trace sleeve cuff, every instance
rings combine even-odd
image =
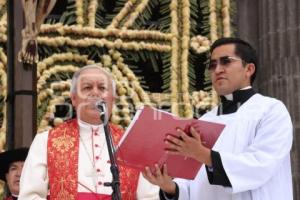
[[[175,184],[176,188],[175,189],[175,195],[173,195],[166,193],[161,190],[159,192],[160,200],[178,200],[179,196],[179,188],[176,182]]]
[[[220,154],[218,152],[211,150],[212,167],[205,166],[207,172],[209,183],[213,185],[221,185],[226,187],[230,187],[232,186],[224,169],[223,166]]]

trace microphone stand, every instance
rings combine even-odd
[[[107,144],[110,161],[111,165],[110,168],[112,175],[112,182],[106,182],[105,181],[104,186],[107,186],[112,187],[113,192],[112,195],[112,200],[121,200],[120,186],[119,171],[115,156],[115,150],[111,135],[110,129],[108,123],[108,119],[107,114],[104,109],[104,112],[100,113],[100,118],[103,123],[106,140]]]

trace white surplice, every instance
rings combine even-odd
[[[105,182],[111,182],[112,178],[110,170],[110,164],[108,163],[109,157],[105,137],[104,130],[102,125],[96,126],[91,125],[78,120],[80,137],[79,144],[78,176],[78,181],[85,186],[78,184],[78,192],[90,192],[90,190],[96,193],[103,194],[111,194],[112,190],[111,187],[106,187],[102,184]],[[48,182],[49,184],[47,168],[47,149],[48,131],[35,136],[23,168],[20,183],[20,191],[19,200],[46,200],[48,192]],[[151,184],[140,175],[137,190],[137,199],[146,200],[155,200],[159,199],[159,188]],[[101,155],[102,159],[98,160],[93,168],[92,158],[93,152],[94,151],[95,155]],[[91,129],[99,129],[98,134],[92,135]],[[92,136],[95,143],[99,147],[92,146]],[[101,172],[97,173],[94,170],[101,169]],[[97,183],[101,182],[101,184]]]
[[[179,199],[182,200],[276,200],[293,200],[290,154],[293,136],[293,129],[289,113],[283,103],[273,98],[263,96],[259,94],[255,94],[249,99],[234,113],[217,116],[217,108],[205,114],[201,119],[226,124],[226,126],[213,148],[216,151],[220,153],[221,158],[224,169],[231,183],[232,187],[225,187],[217,185],[212,185],[208,182],[207,173],[203,165],[194,180],[175,179],[179,187]]]

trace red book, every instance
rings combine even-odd
[[[165,150],[166,146],[164,142],[167,134],[178,135],[176,129],[180,128],[187,133],[191,124],[200,134],[205,147],[212,148],[225,126],[225,125],[202,120],[190,119],[185,119],[179,118],[172,114],[164,111],[152,108],[148,106],[144,106],[143,108],[137,111],[132,121],[119,143],[116,152],[118,163],[132,167],[144,172],[145,166],[153,167],[156,162],[161,167],[165,162],[167,165],[167,169],[170,176],[188,179],[194,179],[202,164],[199,162],[191,158],[184,158],[183,156],[166,154]]]

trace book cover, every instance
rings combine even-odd
[[[153,169],[154,164],[158,163],[161,167],[165,162],[167,166],[169,176],[189,179],[194,179],[202,164],[199,162],[191,158],[186,158],[182,156],[166,154],[164,141],[167,134],[177,135],[177,128],[187,131],[191,125],[199,132],[203,143],[207,148],[212,148],[225,126],[226,125],[201,120],[191,119],[185,119],[179,118],[172,114],[165,111],[159,110],[145,105],[143,108],[137,111],[131,123],[118,144],[116,152],[118,163],[132,167],[141,171],[144,171],[146,165]]]

